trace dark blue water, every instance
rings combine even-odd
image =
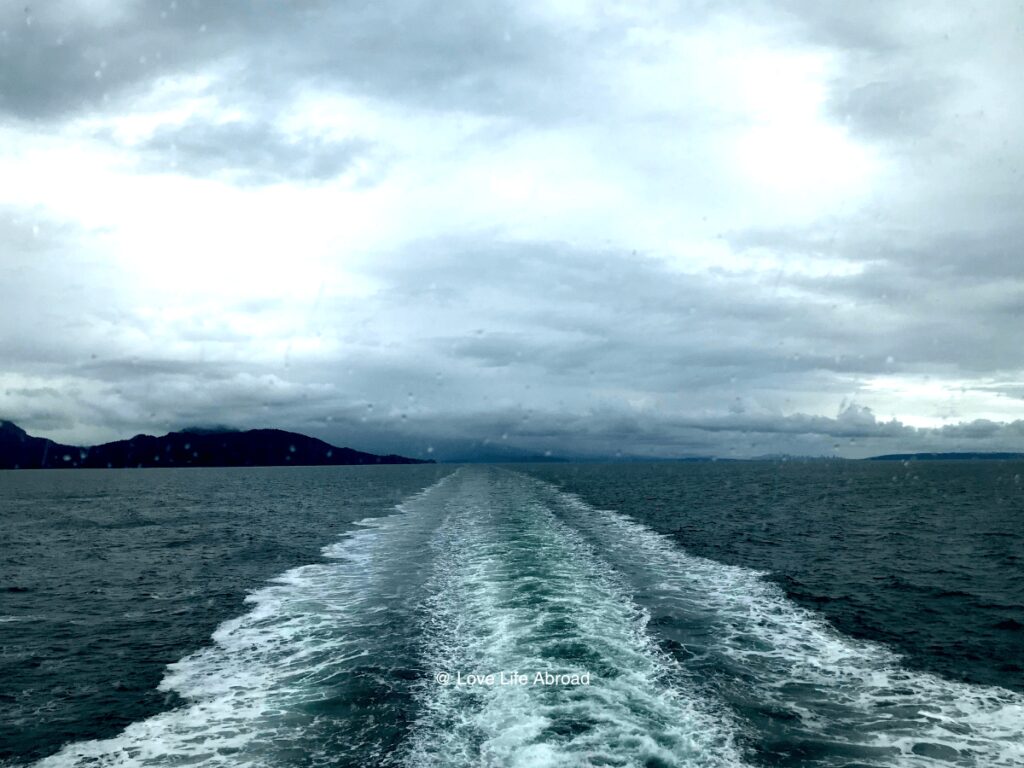
[[[896,465],[814,463],[484,468],[404,467],[5,473],[0,478],[3,538],[0,640],[0,752],[15,765],[49,755],[45,765],[638,766],[1024,766],[1024,698],[1021,694],[1022,528],[1020,484],[1014,464]]]
[[[601,507],[619,510],[668,535],[689,553],[766,572],[795,601],[822,614],[844,633],[884,642],[906,655],[908,665],[972,683],[1005,686],[1024,693],[1024,462],[783,462],[632,465],[549,465],[530,468],[532,473]]]
[[[321,559],[321,550],[363,517],[392,513],[395,503],[439,479],[451,468],[423,467],[378,467],[44,471],[0,472],[0,747],[0,760],[42,757],[67,742],[116,734],[131,722],[180,703],[176,692],[157,690],[167,665],[205,644],[220,621],[245,611],[244,595],[287,569]]]

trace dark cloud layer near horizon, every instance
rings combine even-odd
[[[585,456],[867,455],[911,450],[1024,450],[1024,354],[1017,338],[1024,310],[1022,187],[1024,110],[1016,73],[1024,66],[1022,5],[1009,2],[927,3],[709,2],[613,4],[580,0],[529,7],[516,3],[324,2],[290,4],[63,0],[0,8],[0,417],[65,442],[89,443],[200,424],[294,429],[357,448],[438,456],[514,452]]]

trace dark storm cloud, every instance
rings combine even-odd
[[[759,279],[744,275],[697,275],[679,272],[644,254],[584,251],[559,243],[502,243],[484,235],[478,240],[458,239],[414,245],[409,250],[418,258],[397,260],[394,270],[380,273],[389,278],[388,293],[409,297],[414,287],[433,281],[451,291],[438,300],[432,292],[421,294],[416,306],[419,312],[446,311],[453,306],[472,310],[476,327],[466,328],[464,335],[431,339],[437,352],[477,360],[488,366],[531,365],[551,374],[574,376],[591,370],[614,380],[629,380],[642,371],[643,385],[659,391],[717,375],[724,385],[733,377],[758,377],[818,370],[865,371],[891,370],[885,345],[868,346],[874,332],[861,315],[873,315],[870,306],[844,319],[830,303],[777,295],[765,290]]]
[[[107,432],[97,434],[133,432],[137,431],[162,432],[199,424],[222,424],[241,428],[273,422],[293,424],[313,413],[322,413],[337,396],[328,385],[290,381],[256,366],[241,365],[228,375],[221,372],[184,373],[194,366],[181,361],[160,366],[152,364],[137,364],[133,372],[115,380],[108,379],[109,370],[104,366],[99,378],[91,377],[96,371],[84,371],[64,388],[65,401],[69,392],[77,401],[78,421],[102,426]],[[21,416],[19,422],[29,428],[36,427],[31,416]],[[283,419],[270,414],[287,414]]]
[[[813,0],[784,0],[770,6],[772,10],[784,12],[790,22],[814,42],[839,49],[859,52],[882,53],[900,48],[900,30],[893,22],[894,4],[885,0],[867,0],[853,5],[842,3],[817,2]]]
[[[954,79],[937,76],[931,80],[913,79],[902,81],[873,81],[862,84],[848,83],[843,87],[837,86],[831,109],[838,120],[869,139],[907,138],[929,134],[942,114],[944,103],[960,86]]]
[[[432,444],[436,458],[470,457],[504,451],[514,455],[545,452],[555,455],[584,458],[626,456],[645,457],[681,457],[697,455],[752,457],[769,454],[869,456],[888,452],[978,450],[1016,450],[1024,433],[1024,421],[998,423],[982,420],[932,429],[911,427],[895,420],[879,421],[869,409],[851,405],[832,418],[802,414],[769,414],[698,419],[598,408],[575,414],[555,410],[527,412],[491,410],[474,414],[453,412],[443,426],[435,426],[426,437],[414,423],[407,427],[406,444]],[[313,423],[309,427],[337,441],[355,433],[384,447],[395,444],[394,425],[380,424],[369,426],[341,419],[328,426]],[[456,443],[467,436],[476,437],[472,445]]]
[[[187,20],[170,10],[173,4],[161,2],[109,3],[104,10],[92,10],[86,2],[56,4],[7,4],[0,14],[0,109],[16,117],[27,119],[51,119],[85,109],[95,109],[126,89],[170,71],[216,56],[223,49],[214,37],[200,32],[201,24],[191,14]]]
[[[1024,9],[1018,3],[969,0],[956,6],[931,2],[914,3],[866,2],[854,4],[819,3],[807,0],[789,0],[780,6],[788,12],[793,28],[811,42],[827,46],[843,57],[843,65],[830,81],[828,105],[829,115],[859,138],[897,147],[903,159],[919,165],[916,170],[935,177],[935,183],[942,183],[940,155],[960,156],[980,149],[980,154],[992,153],[995,147],[970,146],[970,141],[990,141],[991,118],[1004,112],[1007,105],[999,101],[1014,96],[986,90],[1001,79],[999,72],[1024,66],[1024,52],[1012,42],[1013,32],[1024,24]]]
[[[0,18],[3,46],[0,50],[0,109],[21,118],[50,118],[84,109],[93,109],[160,75],[199,68],[225,57],[241,58],[247,66],[236,84],[247,93],[276,98],[305,83],[336,84],[352,91],[436,109],[463,109],[499,113],[565,113],[586,108],[587,99],[581,90],[579,101],[566,103],[564,90],[544,92],[543,80],[579,76],[579,45],[599,43],[602,35],[616,35],[613,27],[566,37],[524,15],[511,3],[466,2],[437,5],[417,2],[266,4],[242,2],[201,3],[197,0],[125,2],[111,3],[109,14],[94,13],[83,3],[76,13],[64,14],[59,7],[8,6]]]
[[[176,169],[177,181],[215,177],[225,189],[247,188],[196,225],[170,205],[165,214],[189,246],[215,234],[216,247],[192,262],[193,286],[145,293],[174,270],[147,272],[144,237],[115,250],[117,226],[91,209],[80,226],[27,215],[0,222],[5,272],[0,318],[6,414],[30,429],[89,432],[99,437],[203,423],[301,428],[342,444],[381,450],[472,445],[576,455],[645,455],[873,452],[1007,446],[1021,437],[1021,422],[980,417],[962,405],[962,424],[922,430],[886,416],[917,397],[909,384],[898,403],[869,408],[856,404],[899,376],[964,380],[986,408],[1019,397],[1024,354],[1015,337],[1022,311],[1019,119],[994,101],[1022,58],[1018,47],[976,46],[982,32],[1018,22],[1018,7],[966,5],[962,11],[895,3],[748,2],[730,12],[705,3],[587,8],[475,2],[202,3],[195,0],[92,3],[71,1],[0,9],[0,124],[65,139],[81,129],[140,173]],[[235,241],[216,229],[220,216],[245,229],[258,184],[326,189],[330,180],[375,181],[362,164],[395,172],[406,186],[379,194],[412,202],[377,212],[382,244],[366,244],[340,227],[323,262],[357,260],[369,286],[313,299],[274,284],[209,299],[218,278],[206,271]],[[881,166],[874,188],[808,223],[815,193],[768,216],[756,210],[807,169],[783,167],[779,184],[744,192],[745,173],[716,155],[737,125],[782,124],[781,152],[795,166],[807,158],[786,149],[790,120],[815,90],[776,73],[756,85],[773,96],[751,104],[717,80],[772,45],[813,59],[827,71],[820,116]],[[133,112],[169,81],[194,74],[214,110],[172,118],[126,138],[117,119]],[[396,142],[372,120],[339,138],[289,123],[297,98],[311,94],[350,98],[403,136]],[[242,285],[260,259],[291,264],[316,238],[297,231],[273,253],[243,254],[236,277]],[[697,205],[730,230],[712,249],[723,264],[689,257],[690,243],[715,238],[690,212]],[[344,220],[364,214],[336,185],[316,216]],[[531,162],[520,197],[474,207]],[[724,42],[743,54],[697,70],[687,57]],[[440,118],[464,125],[450,144],[429,142],[448,126]],[[698,99],[723,90],[722,110]],[[98,116],[97,127],[75,128],[75,118]],[[115,205],[90,185],[105,212]],[[208,297],[190,304],[189,289]]]
[[[392,295],[413,296],[412,287],[431,279],[453,286],[455,302],[426,291],[401,316],[400,347],[361,348],[357,362],[340,358],[335,364],[290,367],[175,359],[140,349],[130,358],[117,357],[117,349],[100,350],[100,358],[80,365],[72,373],[86,391],[95,386],[111,405],[93,409],[94,417],[109,425],[141,418],[159,427],[223,420],[227,412],[240,427],[248,420],[262,421],[271,411],[279,423],[331,414],[351,420],[357,414],[379,432],[501,439],[526,451],[533,442],[552,443],[552,449],[592,453],[596,447],[643,436],[632,424],[639,417],[653,433],[674,424],[671,413],[631,415],[622,402],[601,395],[576,415],[558,416],[544,401],[561,402],[570,412],[580,408],[574,393],[582,383],[666,394],[697,404],[719,401],[723,388],[743,393],[764,384],[784,389],[788,378],[816,368],[823,361],[792,354],[793,333],[784,327],[799,320],[775,313],[745,284],[674,273],[654,259],[629,254],[591,253],[554,243],[503,244],[485,236],[477,241],[461,239],[410,246],[421,258],[394,262],[407,266],[383,273],[391,282],[364,311],[367,321],[394,306]],[[469,417],[454,406],[462,400],[480,400],[481,368],[502,368],[492,386],[493,412]],[[681,422],[672,428],[718,433],[729,429],[765,429],[765,423],[746,416],[747,422]],[[450,336],[417,336],[417,329],[449,326],[461,332]],[[347,392],[375,392],[372,411]],[[346,333],[344,315],[332,320],[329,310],[323,325]],[[787,336],[785,349],[771,342]],[[807,432],[828,424],[804,425]]]
[[[1016,243],[1024,241],[1024,228],[1018,233],[1005,231],[938,233],[895,230],[883,238],[863,221],[863,231],[836,237],[826,232],[741,232],[731,240],[738,249],[764,248],[810,258],[824,252],[862,266],[857,274],[816,277],[793,276],[786,282],[834,304],[833,323],[839,323],[844,315],[855,319],[856,343],[846,351],[869,352],[868,359],[887,361],[891,356],[897,364],[943,365],[964,371],[977,372],[1019,369],[1024,363],[1024,353],[1007,329],[1017,326],[1024,317],[1024,283],[1014,265],[1021,259]]]
[[[317,137],[287,136],[265,123],[239,121],[215,125],[199,121],[179,127],[158,129],[143,145],[143,151],[152,155],[154,166],[161,170],[171,168],[196,176],[227,174],[238,183],[264,183],[290,179],[318,181],[333,178],[350,169],[356,160],[371,151],[372,143],[361,139],[330,141]]]
[[[155,377],[178,377],[205,382],[209,381],[231,379],[235,374],[233,367],[221,362],[210,362],[167,359],[148,359],[130,358],[128,359],[96,359],[80,365],[74,370],[80,375],[86,378],[107,382],[118,382],[128,380],[140,380]]]

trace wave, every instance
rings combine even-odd
[[[411,767],[458,766],[739,766],[728,711],[704,699],[646,634],[647,616],[596,551],[543,504],[535,486],[523,476],[491,473],[467,478],[455,496],[444,500],[446,517],[432,545],[435,570],[423,623],[423,643],[429,671],[417,697],[420,711],[405,761]],[[436,677],[458,673],[500,676],[489,685],[437,685]],[[587,684],[563,685],[535,682],[540,672],[587,680]],[[518,672],[523,683],[506,682]]]
[[[190,764],[203,766],[348,765],[388,765],[403,735],[400,722],[410,682],[418,676],[406,651],[412,645],[410,613],[419,599],[414,586],[423,582],[409,554],[423,547],[431,533],[432,521],[407,512],[407,505],[446,486],[451,475],[396,507],[396,515],[359,521],[359,528],[322,552],[329,562],[291,569],[245,599],[254,607],[249,613],[221,624],[213,635],[214,644],[170,665],[159,689],[180,695],[188,704],[132,724],[114,738],[73,743],[35,764],[41,768],[64,766],[157,766]]]
[[[690,555],[670,539],[615,511],[595,509],[577,496],[547,487],[567,523],[584,533],[643,594],[659,633],[687,662],[684,666],[691,675],[714,680],[721,696],[746,718],[749,736],[746,742],[759,759],[774,764],[785,759],[799,765],[961,766],[1024,766],[1024,696],[1006,689],[961,683],[906,669],[899,656],[882,645],[842,635],[817,614],[794,603],[762,573]]]
[[[598,509],[535,478],[495,468],[463,468],[402,503],[389,517],[368,519],[324,551],[325,562],[290,570],[246,598],[252,610],[219,626],[210,646],[171,664],[159,688],[184,698],[184,705],[131,725],[115,738],[71,744],[37,764],[51,766],[434,766],[609,766],[722,768],[747,765],[839,766],[1024,766],[1024,699],[1000,688],[962,684],[906,669],[897,655],[880,645],[843,636],[816,614],[795,604],[763,574],[690,555],[670,540],[617,511]]]

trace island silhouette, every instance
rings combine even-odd
[[[380,455],[332,445],[316,438],[277,429],[255,429],[240,431],[223,428],[190,428],[160,436],[140,434],[131,438],[87,447],[65,445],[46,438],[34,437],[10,421],[0,421],[0,469],[113,468],[176,467],[301,466],[435,463],[431,460],[416,459],[392,454]]]

